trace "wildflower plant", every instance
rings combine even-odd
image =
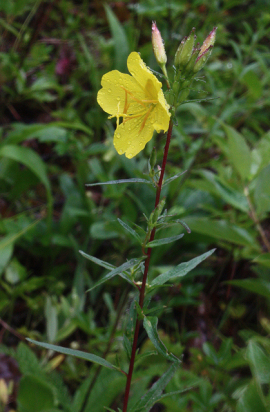
[[[176,282],[213,253],[213,249],[187,262],[182,263],[155,278],[150,283],[148,275],[152,249],[175,241],[181,238],[183,234],[177,236],[155,240],[156,231],[165,228],[170,224],[182,224],[189,233],[190,231],[185,223],[167,214],[165,198],[161,198],[162,188],[181,175],[180,173],[166,180],[164,178],[175,116],[176,109],[187,100],[193,79],[206,63],[212,51],[215,40],[216,28],[212,30],[201,46],[195,43],[195,29],[181,41],[175,55],[173,70],[174,74],[173,79],[169,78],[166,70],[167,56],[162,38],[155,22],[152,26],[152,41],[154,53],[162,72],[167,91],[163,93],[162,84],[145,64],[137,52],[133,52],[128,56],[127,65],[130,75],[113,70],[103,76],[101,83],[102,87],[98,93],[97,100],[102,109],[109,114],[109,119],[116,118],[116,126],[113,143],[117,153],[131,159],[144,149],[147,143],[152,139],[154,131],[167,133],[161,166],[157,166],[156,152],[153,148],[149,161],[148,179],[133,178],[87,185],[107,184],[136,183],[153,185],[156,191],[155,203],[151,214],[146,219],[146,227],[137,231],[118,218],[119,223],[141,244],[142,253],[140,257],[126,261],[119,268],[82,252],[84,257],[108,270],[108,274],[92,286],[91,290],[118,275],[134,288],[134,298],[130,307],[128,325],[123,336],[123,347],[129,362],[128,370],[124,370],[108,361],[93,354],[29,340],[45,348],[84,359],[117,371],[127,377],[122,408],[118,406],[118,411],[125,412],[148,411],[162,396],[163,391],[175,372],[181,365],[181,360],[167,350],[157,332],[158,318],[150,315],[151,311],[148,306],[154,293],[166,284]],[[139,333],[141,323],[157,352],[171,363],[170,367],[137,403],[128,409],[132,377],[136,358]]]

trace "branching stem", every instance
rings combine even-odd
[[[137,316],[137,319],[134,333],[132,349],[129,368],[127,378],[125,391],[123,408],[123,412],[127,412],[127,408],[128,404],[130,389],[136,354],[140,325],[140,321]],[[163,158],[160,176],[157,187],[156,194],[155,204],[155,208],[157,207],[160,201],[161,192],[164,175],[166,166],[168,153],[172,134],[173,123],[171,119],[169,126],[167,134],[166,145],[165,145]],[[147,279],[152,248],[148,248],[147,255],[142,283],[140,290],[139,303],[140,307],[143,308],[144,299],[145,295],[145,290]],[[151,232],[150,238],[150,242],[154,240],[155,234],[156,229],[154,227]]]

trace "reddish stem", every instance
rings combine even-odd
[[[137,317],[134,335],[131,355],[129,369],[127,377],[124,399],[123,412],[127,412],[127,408],[128,404],[130,389],[135,360],[140,326],[140,321]],[[160,197],[167,159],[170,142],[171,140],[173,123],[171,119],[169,126],[166,143],[164,150],[164,152],[161,170],[160,176],[157,187],[155,203],[155,208],[157,207],[160,201]],[[139,303],[140,307],[143,308],[144,299],[145,295],[145,290],[150,260],[152,249],[148,247],[147,255],[142,283],[140,290]],[[154,227],[150,236],[149,242],[153,241],[155,236],[156,229]]]

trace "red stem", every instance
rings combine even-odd
[[[123,412],[127,412],[127,408],[128,404],[130,389],[135,360],[136,354],[139,331],[141,321],[137,317],[134,335],[131,355],[129,369],[127,377],[124,399]],[[156,194],[155,204],[155,208],[157,207],[160,201],[160,197],[167,159],[170,142],[171,140],[173,123],[171,119],[169,126],[166,143],[164,150],[164,152],[161,170],[160,177],[158,183]],[[140,307],[143,308],[144,299],[145,295],[145,290],[150,260],[152,249],[148,247],[147,255],[142,283],[140,290],[139,303]],[[149,242],[153,241],[155,236],[156,229],[154,227],[150,236]]]

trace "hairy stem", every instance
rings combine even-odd
[[[135,329],[134,333],[132,349],[129,368],[127,378],[125,391],[123,408],[123,412],[127,412],[127,408],[128,404],[130,389],[136,354],[140,325],[140,321],[137,316]],[[171,119],[169,126],[166,143],[164,150],[164,152],[161,170],[160,177],[158,183],[156,192],[155,207],[156,208],[160,202],[160,198],[162,186],[167,160],[168,152],[172,134],[172,130],[173,124]],[[139,303],[140,307],[143,308],[144,299],[145,295],[145,290],[147,279],[152,248],[148,248],[147,255],[142,283],[140,290]],[[153,241],[155,236],[155,228],[152,229],[150,237],[149,242]]]

